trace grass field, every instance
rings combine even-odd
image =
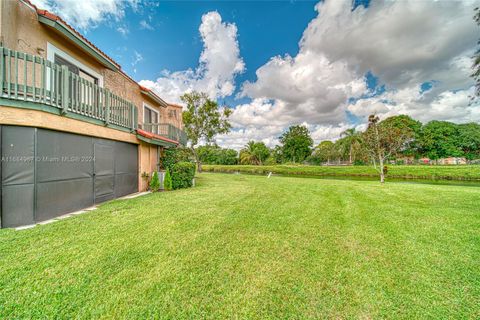
[[[371,166],[319,166],[297,165],[284,165],[264,166],[242,165],[203,165],[204,171],[211,172],[221,172],[228,173],[235,172],[268,174],[269,172],[287,175],[330,176],[378,176],[378,172]],[[388,165],[387,178],[434,179],[480,180],[480,165],[447,165],[443,166],[413,165]]]
[[[320,318],[471,319],[480,318],[480,188],[412,184],[327,180],[204,173],[197,178],[197,187],[107,203],[97,210],[53,223],[21,231],[5,229],[0,231],[0,318],[190,318],[262,318]]]

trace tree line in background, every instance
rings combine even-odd
[[[202,172],[202,163],[226,165],[239,164],[248,164],[253,165],[291,163],[324,164],[346,163],[351,164],[372,164],[379,172],[382,183],[385,172],[384,162],[389,161],[406,162],[424,157],[433,160],[451,157],[463,157],[470,160],[480,159],[480,127],[478,123],[457,124],[445,121],[431,121],[425,124],[404,115],[390,117],[382,121],[375,115],[369,116],[367,129],[361,133],[353,129],[345,130],[337,141],[322,141],[315,148],[307,127],[300,125],[291,126],[279,139],[280,144],[271,149],[262,142],[249,141],[238,154],[236,150],[221,148],[215,144],[215,135],[228,133],[232,127],[228,120],[232,111],[227,107],[219,108],[218,103],[210,99],[207,94],[193,91],[185,94],[180,98],[186,106],[183,116],[184,127],[189,143],[189,149],[178,149],[174,152],[183,159],[196,162],[198,171]],[[480,47],[473,54],[472,74],[475,84],[475,92],[472,98],[472,104],[480,98]],[[480,10],[477,6],[473,19],[480,26]],[[207,146],[197,146],[201,142],[205,142]]]
[[[279,142],[273,149],[258,141],[249,141],[238,154],[236,150],[219,148],[215,143],[215,135],[229,133],[231,126],[228,119],[232,111],[228,107],[221,108],[204,93],[191,92],[181,97],[187,108],[183,113],[184,124],[189,143],[189,154],[197,164],[197,168],[200,173],[203,164],[247,164],[254,165],[292,163],[303,163],[315,165],[326,164],[372,164],[379,172],[382,182],[384,175],[384,164],[393,161],[400,163],[411,163],[413,159],[428,158],[428,161],[451,157],[461,157],[469,160],[480,159],[480,127],[478,123],[457,124],[445,121],[431,121],[424,124],[405,115],[392,116],[382,121],[375,115],[370,115],[367,128],[361,133],[352,128],[343,132],[337,141],[322,141],[316,147],[307,127],[302,125],[291,126],[279,138]],[[206,146],[198,146],[200,142],[204,142]]]
[[[224,165],[241,164],[256,165],[290,163],[304,163],[316,165],[325,164],[355,164],[359,165],[373,163],[381,167],[386,160],[395,160],[401,163],[414,159],[427,158],[433,160],[450,157],[464,157],[469,160],[480,159],[480,125],[476,123],[458,124],[445,121],[431,121],[424,125],[408,116],[404,115],[390,117],[380,122],[377,116],[370,116],[368,127],[363,133],[350,128],[341,134],[341,138],[335,141],[323,141],[313,148],[313,141],[307,128],[301,125],[291,126],[279,139],[280,144],[270,149],[263,142],[249,141],[239,153],[235,150],[222,148],[214,144],[199,147],[195,149],[201,162],[207,164],[220,164]]]

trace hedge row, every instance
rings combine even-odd
[[[378,172],[371,166],[320,166],[298,165],[284,165],[264,166],[242,165],[204,165],[202,169],[206,172],[218,172],[231,173],[236,172],[256,174],[267,174],[271,172],[275,174],[290,175],[325,176],[359,176],[374,177],[378,176]],[[468,180],[480,180],[480,165],[387,165],[388,171],[387,176],[391,178],[422,179]]]

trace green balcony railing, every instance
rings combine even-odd
[[[137,129],[137,109],[134,104],[127,100],[94,83],[82,78],[78,75],[69,71],[68,67],[59,65],[40,57],[0,47],[0,82],[1,86],[0,97],[15,100],[44,105],[55,110],[64,115],[77,115],[81,118],[90,119],[104,124],[132,130]]]
[[[167,138],[171,140],[178,141],[181,145],[186,145],[187,141],[186,135],[184,131],[176,127],[171,124],[165,123],[144,123],[139,125],[141,129]]]

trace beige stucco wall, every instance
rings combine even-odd
[[[179,106],[173,105],[168,105],[167,109],[166,107],[167,121],[165,121],[174,125],[174,126],[178,128],[183,129],[183,123],[182,114],[183,108]],[[170,111],[172,110],[176,110],[176,118],[174,117],[170,117]]]
[[[60,131],[74,133],[91,136],[132,143],[138,143],[138,140],[135,134],[94,124],[49,113],[41,111],[16,108],[14,107],[0,106],[0,124],[11,125],[27,126],[50,129]]]
[[[142,177],[142,173],[147,172],[151,178],[153,172],[157,170],[158,160],[158,147],[144,142],[140,141],[139,150],[139,162],[140,166],[139,183],[139,190],[145,190],[148,188],[148,184],[147,180]]]
[[[19,12],[18,11],[19,3],[16,1],[4,0],[0,0],[0,35],[0,39],[5,47],[6,46],[17,45],[16,36],[18,32],[17,30],[18,24],[14,21],[19,21],[18,16]]]

